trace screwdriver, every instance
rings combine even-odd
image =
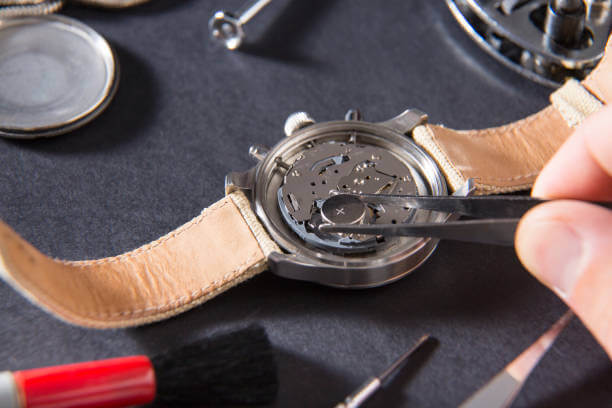
[[[335,408],[357,408],[377,391],[388,384],[392,378],[405,364],[408,358],[423,344],[431,337],[428,333],[419,339],[414,346],[403,354],[390,366],[378,376],[368,378],[365,383],[354,392],[346,397],[344,401],[336,405]]]

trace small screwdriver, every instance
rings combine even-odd
[[[357,408],[377,391],[389,383],[392,378],[405,364],[408,358],[423,344],[431,337],[428,334],[421,337],[412,348],[407,351],[403,354],[390,366],[378,376],[368,378],[365,383],[354,392],[346,397],[344,401],[336,405],[335,408]]]

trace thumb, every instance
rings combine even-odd
[[[528,212],[523,218],[518,226],[516,238],[516,250],[523,265],[539,280],[554,291],[574,310],[603,346],[612,359],[612,211],[588,203],[572,201],[557,201],[540,205]]]

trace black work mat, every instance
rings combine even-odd
[[[249,144],[272,145],[283,137],[282,127],[287,114],[303,109],[320,121],[341,119],[348,108],[360,108],[369,121],[383,121],[412,106],[429,113],[431,121],[457,128],[480,128],[517,120],[546,106],[549,90],[527,81],[486,56],[459,27],[442,1],[277,0],[247,25],[249,38],[242,51],[232,53],[209,42],[206,22],[215,9],[237,10],[242,0],[154,0],[149,4],[129,10],[115,11],[70,7],[64,11],[98,30],[116,49],[121,67],[121,82],[114,102],[98,119],[76,132],[49,140],[21,141],[0,140],[0,217],[45,253],[61,258],[82,259],[115,255],[151,241],[186,222],[223,195],[224,174],[253,166],[247,154]],[[0,284],[0,360],[3,369],[19,369],[138,353],[155,353],[168,347],[257,322],[265,326],[278,355],[281,388],[275,407],[331,407],[369,376],[381,370],[426,332],[439,339],[418,356],[389,389],[376,396],[367,406],[455,407],[528,346],[565,311],[565,305],[524,270],[510,248],[443,242],[433,256],[416,272],[393,285],[371,290],[347,291],[287,280],[265,273],[195,309],[167,321],[135,329],[103,331],[75,328],[46,315],[4,284]],[[612,364],[588,331],[576,318],[535,370],[513,406],[520,407],[576,406],[610,406],[612,399]]]

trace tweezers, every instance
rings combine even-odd
[[[453,221],[443,223],[353,224],[323,224],[319,226],[320,231],[331,233],[348,233],[365,235],[429,237],[443,239],[511,246],[514,245],[514,237],[519,220],[530,209],[549,200],[540,199],[526,196],[477,196],[473,197],[445,196],[386,195],[380,194],[350,194],[367,204],[389,206],[398,206],[406,208],[429,210],[468,216],[482,219]],[[612,202],[591,202],[593,204],[612,209]]]

